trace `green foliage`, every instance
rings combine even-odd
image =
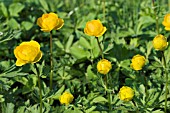
[[[170,33],[164,30],[164,26],[162,26],[163,16],[169,12],[168,5],[170,2],[166,0],[155,0],[155,6],[153,9],[152,0],[73,0],[1,0],[0,3],[0,59],[0,113],[38,113],[40,108],[39,105],[39,91],[37,75],[39,74],[41,79],[43,108],[43,113],[137,113],[163,113],[165,104],[165,86],[164,86],[166,79],[163,73],[165,72],[160,51],[155,51],[152,46],[152,40],[157,35],[156,30],[156,24],[154,8],[158,17],[159,30],[160,34],[166,35],[168,42]],[[52,31],[53,41],[54,69],[53,90],[50,90],[49,85],[50,70],[49,43],[49,33],[42,32],[36,23],[37,20],[43,13],[56,12],[60,18],[64,19],[64,25],[60,30]],[[41,60],[36,64],[38,69],[36,69],[33,65],[29,64],[19,67],[15,66],[16,59],[13,53],[16,46],[25,41],[29,41],[34,39],[40,43],[43,56]],[[87,21],[93,20],[94,19],[100,19],[107,30],[105,34],[101,37],[98,38],[103,51],[104,57],[112,62],[112,68],[107,77],[97,72],[97,62],[102,59],[97,41],[95,37],[88,36],[84,34],[84,28]],[[123,86],[128,86],[135,90],[135,95],[132,101],[128,102],[121,101],[118,94],[119,90]],[[130,66],[132,57],[137,54],[140,54],[146,57],[146,63],[144,67],[141,71],[134,71]],[[65,90],[72,93],[74,97],[73,102],[68,106],[59,104],[59,98]],[[169,76],[170,68],[170,46],[168,46],[164,53],[166,61],[166,70]],[[111,111],[109,112],[109,106],[108,93],[111,94]],[[168,109],[167,113],[170,112],[170,95],[168,92]],[[108,84],[106,86],[106,80],[108,80]],[[170,90],[170,85],[167,86]]]

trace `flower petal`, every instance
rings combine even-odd
[[[169,31],[170,29],[170,27],[164,27],[166,28],[164,29]]]
[[[33,62],[34,63],[38,62],[42,57],[42,52],[40,51],[37,55]]]
[[[17,46],[14,50],[14,54],[17,59],[19,58],[18,54],[19,48],[19,46]]]
[[[41,17],[37,19],[37,25],[41,27],[42,27],[42,18]]]
[[[58,25],[53,29],[58,30],[64,25],[64,20],[60,18],[58,18]]]
[[[41,31],[48,32],[52,31],[49,29],[44,29],[46,28],[42,29],[41,30]]]
[[[23,42],[19,45],[21,46],[22,45],[27,45],[35,47],[39,49],[40,49],[40,46],[38,42],[33,40],[32,40],[28,42]]]
[[[96,36],[97,37],[99,37],[103,35],[107,29],[106,27],[103,27],[103,29],[101,33]]]
[[[21,66],[27,63],[28,62],[18,59],[17,58],[16,65],[17,66]]]
[[[58,15],[52,12],[50,13],[49,14],[49,15],[54,17],[57,18],[58,18]]]

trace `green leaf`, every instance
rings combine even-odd
[[[71,110],[72,109],[68,109],[63,112],[65,113],[83,113],[83,112],[77,109]]]
[[[28,74],[26,73],[19,72],[20,70],[17,71],[10,72],[8,73],[4,73],[0,74],[0,76],[7,77],[11,78],[17,76],[24,76]]]
[[[7,103],[7,105],[3,104],[2,107],[2,112],[5,113],[14,113],[14,106],[16,106],[12,103]]]
[[[4,70],[6,70],[10,68],[10,62],[8,61],[0,61],[0,68]]]
[[[19,27],[19,25],[17,21],[13,18],[11,18],[8,22],[9,27],[13,29],[18,29]]]
[[[153,113],[164,113],[164,111],[160,110],[156,110],[156,111],[151,112]]]
[[[18,108],[17,113],[24,113],[25,112],[25,108],[27,107],[24,106],[22,106]]]
[[[95,79],[97,79],[98,78],[96,74],[94,74],[94,72],[92,70],[92,65],[89,65],[87,68],[87,74],[86,75],[88,80]]]
[[[103,102],[107,102],[107,99],[103,98],[105,97],[100,96],[95,98],[92,100],[92,103],[98,103]]]
[[[25,84],[29,81],[25,78],[27,77],[16,76],[18,77],[14,77],[14,80],[18,82],[24,84],[22,85],[27,85]]]
[[[29,75],[28,77],[28,81],[25,86],[24,86],[22,90],[22,94],[25,94],[30,92],[33,91],[37,83],[37,77],[34,75]]]
[[[39,72],[40,76],[42,76],[44,67],[45,65],[45,61],[43,61],[41,65],[37,66],[39,67]]]
[[[8,12],[6,7],[2,1],[0,5],[1,9],[1,10],[3,14],[7,19],[8,16]]]
[[[147,27],[152,24],[155,23],[155,19],[154,19],[150,16],[141,16],[139,20],[138,25],[136,30],[137,34],[141,34],[142,29]]]
[[[5,101],[5,98],[4,100],[3,95],[0,95],[0,103]]]
[[[64,85],[51,97],[54,99],[59,99],[59,98],[61,94],[64,90],[65,89],[65,85]]]
[[[70,48],[73,42],[74,36],[72,34],[68,39],[68,40],[65,46],[65,50],[66,52],[70,52]]]
[[[23,10],[25,6],[23,4],[19,3],[14,3],[10,5],[9,8],[10,16],[18,17],[19,15],[17,14]]]
[[[34,24],[28,21],[24,21],[20,24],[24,27],[25,30],[30,30],[32,28]]]
[[[55,40],[55,44],[61,49],[64,49],[64,47],[62,43],[58,40],[56,42]]]
[[[165,51],[164,53],[166,58],[166,63],[168,64],[170,60],[170,52],[169,52],[170,50],[170,46],[168,46],[168,47]]]
[[[90,41],[90,44],[92,48],[92,56],[93,58],[97,58],[99,55],[100,51],[97,41],[93,36]]]
[[[122,60],[119,65],[120,65],[120,67],[124,68],[128,70],[129,70],[130,66],[130,60],[129,59],[127,60]]]
[[[48,5],[46,0],[39,0],[40,3],[45,10],[48,11],[49,9]]]
[[[92,106],[84,112],[88,113],[92,113],[92,111],[96,109],[97,106]]]
[[[76,43],[74,43],[72,47],[70,49],[70,53],[78,59],[89,58],[90,56],[90,55],[89,51],[85,50],[82,46],[81,47],[77,41]]]
[[[91,49],[91,45],[90,44],[84,37],[80,37],[79,42],[79,44],[83,46],[84,48]]]

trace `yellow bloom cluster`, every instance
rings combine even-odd
[[[38,42],[34,41],[29,41],[31,42],[23,42],[18,46],[14,49],[14,54],[17,59],[16,64],[16,66],[21,66],[28,63],[34,63],[38,62],[41,58],[42,56],[42,52],[40,50],[40,46]]]
[[[74,97],[71,93],[67,92],[64,92],[59,98],[60,103],[63,104],[68,105],[73,101]]]
[[[156,36],[153,40],[153,46],[156,50],[160,50],[161,51],[165,50],[168,45],[167,39],[162,35],[160,34]]]
[[[165,30],[170,30],[170,14],[168,14],[170,13],[166,14],[162,23],[165,27]]]
[[[37,42],[32,40],[32,41],[27,42],[23,42],[18,46],[14,49],[14,54],[17,59],[16,64],[16,66],[20,66],[24,65],[28,63],[35,63],[39,61],[42,57],[42,53],[40,49],[40,44]],[[60,18],[58,18],[58,15],[54,13],[50,12],[52,13],[43,14],[41,18],[40,16],[37,20],[37,23],[40,28],[41,26],[41,30],[45,32],[49,32],[53,30],[59,30],[64,24],[64,20]],[[105,33],[107,29],[106,27],[102,25],[101,21],[99,19],[97,20],[92,20],[87,22],[84,29],[84,33],[90,36],[100,37],[101,36]],[[168,45],[167,38],[160,34],[153,39],[153,47],[157,50],[158,50],[162,51],[166,49]],[[122,86],[124,87],[120,88],[119,94],[119,98],[124,101],[131,101],[134,96],[134,90],[131,88],[127,86]],[[146,62],[146,60],[144,56],[138,54],[134,56],[133,57],[131,61],[132,62],[130,66],[135,70],[142,70],[142,69]],[[97,64],[97,71],[100,73],[105,75],[106,74],[110,71],[112,67],[111,62],[106,59],[101,59]],[[74,97],[71,93],[67,92],[64,92],[59,98],[60,103],[63,104],[68,105],[73,101]],[[170,14],[166,14],[162,23],[165,27],[165,30],[170,30]]]
[[[97,63],[97,69],[99,73],[103,74],[107,74],[110,70],[112,67],[111,62],[107,61],[109,60],[103,59],[101,60]]]
[[[124,101],[128,101],[132,100],[132,99],[134,96],[134,90],[131,88],[127,86],[122,86],[124,87],[120,88],[119,94],[119,98]]]
[[[21,66],[28,63],[34,63],[38,62],[41,58],[42,56],[42,52],[40,50],[40,46],[38,42],[34,41],[29,41],[31,42],[23,42],[18,46],[15,48],[14,53],[15,57],[17,58],[16,65],[17,66]],[[49,32],[54,29],[55,30],[57,30],[61,28],[64,24],[64,20],[60,18],[58,18],[58,15],[54,13],[50,12],[52,13],[47,14],[43,14],[42,17],[41,17],[37,19],[37,23],[41,28],[41,30],[45,32]]]
[[[105,33],[106,29],[107,28],[103,26],[100,20],[94,20],[87,22],[85,27],[84,30],[85,34],[86,34],[90,36],[100,37],[101,36]]]
[[[64,20],[60,18],[58,18],[58,15],[54,13],[50,13],[48,14],[43,14],[42,17],[38,18],[37,23],[41,28],[41,30],[45,32],[49,32],[54,29],[55,30],[57,30],[61,28],[64,24]]]
[[[130,66],[135,70],[141,70],[143,66],[144,66],[146,61],[144,56],[138,54],[134,56],[133,56],[131,65]]]

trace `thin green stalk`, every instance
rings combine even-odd
[[[50,31],[50,69],[51,67],[50,76],[50,90],[52,90],[53,82],[53,52],[52,39],[52,33]]]
[[[42,90],[41,86],[40,73],[39,73],[37,65],[34,63],[35,69],[36,67],[38,81],[39,92],[40,106],[40,113],[42,113]]]
[[[100,55],[101,53],[103,60],[104,58],[103,52],[98,38],[99,37],[96,37],[98,45],[100,50]]]
[[[109,113],[112,111],[111,100],[112,99],[111,92],[108,92],[108,97],[109,109]]]
[[[159,35],[159,27],[158,18],[155,6],[155,2],[156,1],[152,0],[152,3],[155,16],[156,24],[157,35],[158,33]]]
[[[146,97],[145,101],[147,99],[148,95],[148,87],[146,86],[148,86],[147,82],[147,78],[144,74],[142,70],[141,72],[141,76],[142,75],[144,80],[145,92]]]
[[[165,76],[166,80],[165,89],[165,108],[164,109],[165,113],[167,113],[167,102],[168,88],[168,73],[166,68],[167,66],[166,65],[166,61],[164,53],[164,51],[161,51],[162,55],[162,62],[164,66]]]
[[[105,22],[105,0],[103,0],[103,6],[102,4],[103,8],[103,19]]]
[[[147,78],[144,74],[143,76],[144,76],[145,86],[145,88],[146,100],[148,96],[148,89]]]
[[[132,98],[132,103],[135,108],[136,106],[136,113],[139,113],[138,107],[134,100]]]
[[[111,92],[109,90],[109,74],[106,74],[106,87],[107,91],[108,103],[109,109],[109,113],[112,111],[112,106],[111,105],[112,101]]]
[[[170,13],[170,0],[168,0],[168,5],[169,11]]]

